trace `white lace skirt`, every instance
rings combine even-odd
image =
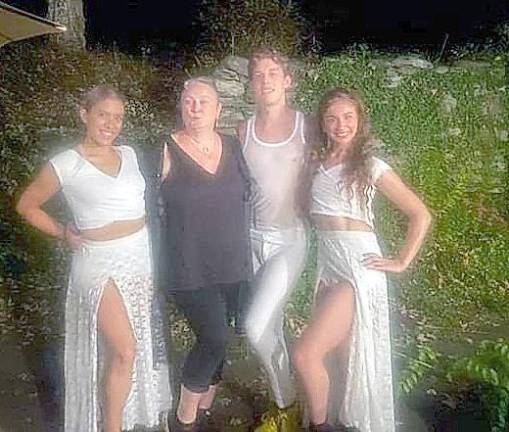
[[[155,320],[154,310],[157,306],[154,297],[151,255],[147,230],[143,229],[129,236],[111,241],[88,241],[74,253],[66,301],[65,320],[65,432],[102,432],[102,422],[103,384],[102,373],[105,357],[104,343],[98,331],[97,313],[105,284],[110,278],[114,282],[123,300],[136,340],[136,355],[131,390],[124,410],[123,429],[128,430],[137,425],[152,427],[158,425],[172,403],[168,364],[159,353],[166,352],[161,319]]]
[[[362,263],[363,255],[367,253],[381,254],[376,236],[373,232],[351,231],[318,231],[318,282],[322,281],[326,286],[347,281],[352,285],[355,295],[355,309],[351,332],[346,370],[342,376],[339,370],[338,360],[332,356],[328,359],[328,369],[331,380],[328,415],[328,421],[333,424],[338,422],[359,428],[361,432],[393,432],[395,428],[391,359],[390,331],[386,276],[383,272],[367,269]]]

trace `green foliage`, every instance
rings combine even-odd
[[[460,358],[456,358],[452,360],[446,374],[447,379],[450,383],[454,383],[457,388],[461,386],[457,384],[472,383],[481,385],[483,390],[482,397],[484,404],[488,409],[492,432],[505,432],[509,417],[509,340],[499,339],[496,340],[485,340],[480,343],[478,348],[472,355]]]
[[[500,338],[495,340],[483,340],[477,346],[473,353],[465,355],[442,355],[428,346],[421,346],[410,359],[406,370],[400,381],[399,395],[408,395],[418,387],[424,380],[428,387],[435,387],[455,400],[462,400],[472,391],[480,392],[480,400],[481,404],[479,408],[488,418],[492,432],[505,432],[509,419],[509,340]]]
[[[417,345],[414,349],[415,352],[411,355],[400,352],[396,353],[405,359],[406,367],[401,374],[399,380],[397,392],[398,397],[409,395],[423,379],[431,374],[433,374],[442,356],[441,354],[430,347],[426,345]]]
[[[290,56],[302,55],[308,47],[306,42],[310,28],[309,22],[304,18],[295,2],[290,2],[285,5],[277,0],[237,0],[229,2],[214,0],[202,0],[199,16],[199,24],[202,30],[200,40],[195,54],[198,58],[200,63],[214,63],[228,55],[248,56],[254,47],[265,46],[271,46]]]

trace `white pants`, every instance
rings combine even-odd
[[[292,404],[295,399],[295,389],[291,374],[288,352],[283,330],[284,319],[283,312],[285,304],[295,287],[305,265],[308,246],[307,241],[307,234],[305,228],[296,228],[285,230],[251,230],[251,237],[253,256],[254,278],[251,288],[251,299],[247,312],[245,324],[245,330],[250,343],[265,368],[272,390],[275,401],[279,407],[283,408]]]

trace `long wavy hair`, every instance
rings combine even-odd
[[[358,127],[351,146],[350,151],[343,163],[342,178],[344,182],[344,187],[352,198],[354,189],[361,196],[366,198],[362,202],[363,206],[367,203],[367,190],[370,184],[372,147],[373,138],[370,131],[370,125],[365,106],[361,98],[356,92],[344,88],[338,87],[327,91],[323,96],[319,104],[318,113],[318,119],[320,136],[318,143],[317,156],[321,162],[326,162],[334,149],[333,141],[327,136],[324,130],[324,120],[325,114],[331,105],[338,101],[344,100],[353,104],[356,110],[358,121]]]

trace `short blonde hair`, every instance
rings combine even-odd
[[[192,85],[195,84],[203,84],[209,86],[215,93],[218,97],[219,99],[219,92],[216,83],[214,79],[206,76],[200,76],[196,77],[193,77],[186,80],[183,85],[183,89],[181,93],[181,94]]]

